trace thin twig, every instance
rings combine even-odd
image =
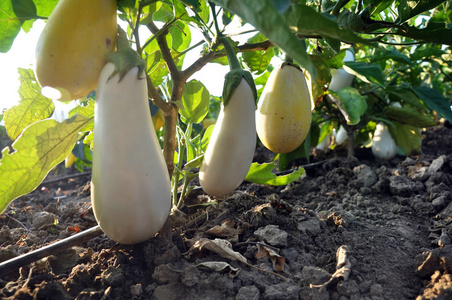
[[[92,171],[88,171],[86,172],[73,174],[56,178],[43,181],[40,185],[40,186],[44,185],[61,181],[69,179],[78,177],[87,176],[92,174]]]
[[[9,218],[20,225],[20,226],[24,228],[27,232],[31,230],[27,228],[22,222],[8,214],[5,214],[5,216]]]

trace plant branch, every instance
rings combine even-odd
[[[339,0],[335,5],[331,13],[332,15],[336,16],[338,15],[341,8],[346,5],[349,1],[350,0]]]
[[[175,62],[172,56],[171,57],[171,52],[165,37],[168,32],[168,27],[164,28],[163,30],[159,30],[159,29],[152,20],[146,25],[153,35],[154,34],[159,34],[156,38],[163,57],[170,72],[173,78],[173,80],[176,80],[179,76],[180,71],[179,71]]]
[[[165,113],[170,111],[170,104],[163,99],[155,87],[149,75],[148,74],[146,78],[147,80],[148,96],[153,102],[156,105]]]
[[[143,49],[147,47],[151,42],[159,36],[164,33],[166,35],[168,29],[175,23],[177,19],[175,17],[173,20],[166,24],[160,29],[156,29],[159,30],[155,33],[153,33],[153,36],[148,39],[144,44],[142,48]]]
[[[209,51],[202,56],[186,69],[183,72],[183,77],[188,78],[198,71],[202,69],[206,64],[218,58],[226,56],[226,53],[223,51]],[[266,50],[275,45],[271,41],[267,40],[259,43],[247,44],[235,47],[239,52],[246,52],[262,50]]]

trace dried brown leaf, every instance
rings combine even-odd
[[[225,238],[231,240],[237,241],[238,239],[238,235],[242,233],[243,231],[242,229],[234,228],[235,224],[233,220],[231,219],[226,219],[219,225],[215,226],[205,232],[208,234],[208,235],[221,238]]]
[[[275,251],[270,248],[266,246],[261,244],[257,244],[258,252],[255,253],[255,258],[260,259],[266,257],[267,257],[271,260],[274,272],[275,271],[280,272],[284,271],[285,262],[285,258],[276,253]]]
[[[205,249],[209,250],[225,258],[242,262],[248,264],[246,258],[239,253],[232,250],[232,246],[230,242],[226,240],[220,239],[210,240],[206,238],[201,238],[200,240],[196,241],[186,254],[187,258],[188,257],[197,252],[201,251]]]

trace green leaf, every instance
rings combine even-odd
[[[391,135],[395,140],[396,143],[402,150],[407,156],[419,154],[421,150],[422,138],[419,128],[408,125],[405,125],[397,122],[393,122],[392,125],[387,126],[389,131],[390,131]]]
[[[290,6],[291,2],[291,0],[272,0],[274,6],[275,6],[279,13],[283,14]]]
[[[298,34],[304,36],[309,36],[318,35],[332,39],[340,40],[349,43],[356,43],[371,44],[370,42],[358,36],[350,29],[342,29],[335,21],[324,15],[316,11],[314,8],[299,4],[295,4],[290,7],[286,14],[288,25]]]
[[[423,0],[421,1],[407,1],[409,6],[410,7],[409,12],[405,17],[400,19],[402,22],[415,16],[419,14],[427,11],[436,7],[442,3],[447,1],[443,0]]]
[[[200,149],[200,135],[197,135],[196,137],[192,139],[188,139],[187,147],[186,152],[187,150],[187,161],[190,161],[194,159],[201,154]]]
[[[214,129],[215,125],[210,125],[205,131],[203,137],[201,141],[201,148],[204,153],[207,149],[208,143],[209,145],[210,138]]]
[[[337,93],[345,111],[347,112],[348,116],[343,116],[346,118],[348,125],[354,125],[359,123],[361,117],[365,112],[367,108],[367,103],[365,97],[361,96],[361,95],[357,89],[350,87],[345,87],[338,90]]]
[[[379,65],[374,64],[370,64],[358,62],[345,62],[343,66],[344,69],[351,74],[355,75],[365,82],[372,82],[381,86],[384,86],[384,80],[383,76],[382,71]]]
[[[418,112],[416,109],[408,107],[402,107],[388,106],[382,111],[386,115],[389,120],[397,121],[400,123],[410,125],[419,128],[430,127],[438,124],[431,118]]]
[[[420,109],[424,109],[426,108],[419,97],[412,91],[408,89],[396,87],[396,88],[392,87],[388,87],[386,90],[387,94],[393,95],[399,98],[400,100]]]
[[[168,30],[172,39],[171,43],[173,51],[180,52],[184,50],[189,47],[191,40],[191,32],[188,25],[187,24],[180,21],[174,22],[174,26],[171,26]]]
[[[203,161],[204,155],[205,154],[203,154],[199,156],[190,161],[189,161],[185,164],[185,168],[197,168],[201,167]]]
[[[303,168],[298,168],[300,169],[295,170],[291,173],[284,175],[277,175],[270,172],[276,167],[276,163],[265,163],[261,164],[257,163],[252,163],[248,173],[245,179],[247,181],[259,184],[263,184],[275,186],[283,186],[295,181],[299,179],[305,172]]]
[[[273,47],[270,48],[266,50],[255,51],[243,52],[242,56],[245,63],[250,69],[252,71],[259,75],[267,70],[269,64],[274,55]],[[256,43],[261,42],[267,39],[261,34],[259,33],[254,36],[248,40],[248,43]]]
[[[372,12],[372,14],[378,14],[383,11],[391,5],[394,1],[395,0],[382,0],[380,1],[374,1],[375,7],[375,8]]]
[[[412,87],[412,89],[418,97],[432,109],[436,111],[441,117],[445,118],[451,122],[452,122],[452,108],[449,100],[444,97],[438,90],[424,86],[419,87]]]
[[[212,0],[217,4],[239,16],[245,21],[252,25],[264,35],[266,36],[303,67],[313,74],[315,74],[312,62],[310,60],[306,52],[305,46],[301,42],[294,38],[293,34],[289,28],[284,17],[276,9],[271,0],[250,0],[246,1],[238,0]]]
[[[206,87],[199,81],[195,80],[190,80],[184,87],[182,98],[183,109],[180,110],[181,118],[184,123],[197,123],[201,122],[208,113],[209,105],[210,94]]]
[[[58,3],[60,1],[58,0],[33,0],[34,4],[35,3],[37,11],[37,15],[40,17],[49,17]]]
[[[90,118],[94,116],[95,107],[95,103],[94,100],[90,99],[87,102],[87,104],[83,106],[81,105],[79,105],[72,109],[69,113],[69,117],[71,117],[77,114],[84,116],[86,118]]]
[[[51,99],[42,96],[40,86],[37,82],[32,70],[19,68],[20,79],[21,83],[18,92],[21,100],[19,104],[4,112],[5,120],[5,126],[11,140],[15,140],[20,135],[24,128],[37,121],[48,118],[51,116],[54,110],[54,105]]]
[[[15,13],[13,7],[12,1],[0,1],[0,38],[1,36],[0,45],[0,52],[5,53],[9,51],[12,45],[14,40],[20,31],[23,21],[18,18]]]
[[[452,28],[449,28],[446,23],[429,22],[425,28],[419,29],[413,26],[407,26],[403,29],[398,29],[395,34],[426,42],[440,44],[452,45]]]
[[[158,86],[164,81],[164,77],[169,74],[169,72],[164,60],[163,61],[163,56],[158,46],[156,39],[154,39],[143,51],[147,54],[145,59],[146,63],[146,72],[150,77],[154,85],[154,86]]]
[[[79,105],[72,109],[69,113],[69,117],[71,117],[78,114],[86,118],[92,118],[94,117],[94,113],[95,105],[94,100],[90,99],[89,99],[86,106],[83,106]],[[86,132],[90,131],[94,129],[94,119],[91,123],[86,126],[84,131]]]
[[[393,50],[379,49],[380,51],[377,52],[375,56],[370,57],[370,61],[373,63],[374,62],[381,61],[385,61],[389,59],[405,64],[407,64],[412,65],[413,63],[408,56],[402,54],[398,51]]]
[[[77,139],[78,132],[82,131],[93,120],[77,115],[61,123],[50,119],[39,121],[26,128],[21,135],[12,145],[14,152],[9,153],[9,148],[5,148],[2,152],[3,157],[0,161],[0,204],[0,212],[3,212],[9,203],[18,197],[33,191],[42,181],[50,170],[56,165],[65,159],[72,149]]]
[[[154,21],[158,21],[166,23],[170,22],[174,17],[173,11],[172,7],[165,3],[155,12],[154,11],[153,17]]]

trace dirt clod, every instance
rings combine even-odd
[[[322,163],[308,171],[306,176],[288,186],[276,187],[245,183],[232,196],[219,199],[211,198],[199,191],[186,199],[195,208],[182,208],[188,222],[174,226],[169,239],[159,235],[149,241],[133,246],[118,245],[104,235],[14,270],[0,278],[0,299],[178,299],[313,299],[317,300],[344,299],[452,299],[452,157],[450,153],[451,129],[436,127],[423,132],[423,152],[418,156],[409,157],[397,156],[389,161],[375,161],[369,148],[356,149],[357,158],[347,159],[334,151],[321,155]],[[92,227],[96,225],[89,198],[89,176],[80,176],[71,180],[56,180],[13,202],[0,218],[0,261],[5,261]],[[274,156],[263,148],[259,148],[259,161],[270,161]],[[293,166],[307,164],[306,160],[297,160]],[[202,206],[207,201],[215,200],[218,204]],[[310,162],[318,162],[320,158],[313,155]]]

